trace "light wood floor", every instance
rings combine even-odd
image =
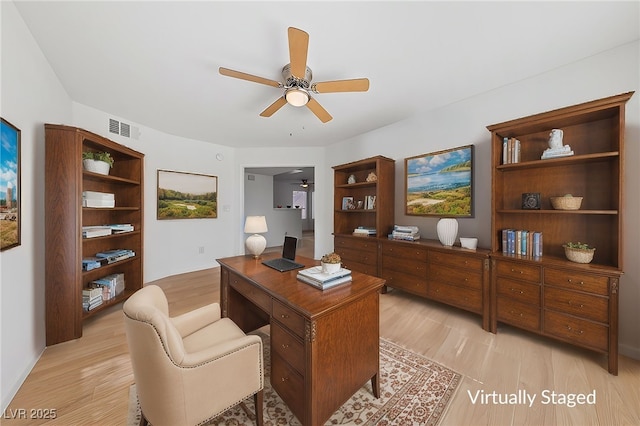
[[[621,356],[619,362],[619,377],[607,374],[605,357],[504,326],[495,335],[482,330],[478,316],[396,291],[381,295],[381,335],[461,373],[463,380],[441,423],[447,425],[640,425],[640,362]],[[129,387],[133,381],[120,305],[115,307],[85,322],[83,338],[47,348],[8,408],[0,424],[6,425],[122,425],[126,422]],[[166,278],[153,282],[165,289],[173,316],[219,300],[219,267]],[[517,394],[520,390],[537,396],[531,408],[525,404],[473,403],[469,394],[484,393]],[[571,406],[553,404],[543,404],[541,400],[544,391],[566,394],[596,394],[596,404]],[[51,421],[7,420],[17,409],[56,409],[57,418]]]

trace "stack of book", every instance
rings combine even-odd
[[[87,257],[82,259],[82,270],[86,272],[100,267],[107,264],[107,260],[103,258],[93,257]]]
[[[130,232],[134,230],[134,226],[131,224],[126,223],[128,224],[116,224],[104,225],[110,228],[113,234],[123,233],[126,232]]]
[[[83,191],[82,207],[107,208],[111,208],[115,207],[115,198],[113,193],[108,193],[93,191]]]
[[[346,283],[352,281],[351,271],[342,267],[338,272],[332,273],[324,273],[321,266],[317,266],[301,270],[298,272],[297,279],[322,290],[334,287],[340,284]]]
[[[375,228],[359,226],[359,227],[354,229],[353,234],[355,236],[375,236],[377,233]]]
[[[543,255],[543,240],[542,233],[540,232],[526,230],[504,229],[502,231],[502,253],[504,254],[537,258]]]
[[[101,292],[103,301],[109,300],[115,297],[124,291],[125,286],[124,273],[119,273],[117,274],[112,274],[90,282],[89,286],[93,289],[99,289]]]
[[[418,227],[414,226],[403,226],[395,225],[391,235],[392,239],[398,240],[415,241],[420,239],[420,233]]]
[[[103,303],[102,288],[94,288],[92,289],[83,289],[83,309],[86,311],[90,311],[101,305]]]
[[[520,163],[521,159],[521,142],[516,138],[510,138],[504,137],[503,141],[502,164]]]
[[[96,253],[95,257],[102,259],[106,259],[107,264],[109,264],[130,258],[135,256],[135,252],[129,249],[112,249],[114,250],[109,250],[102,252]]]
[[[112,234],[112,229],[107,226],[82,226],[82,238],[91,238],[110,235]]]

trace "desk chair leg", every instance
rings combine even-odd
[[[254,402],[256,418],[256,422],[257,426],[263,426],[263,390],[261,390],[255,394],[254,395]]]

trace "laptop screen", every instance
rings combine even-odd
[[[285,240],[284,241],[282,257],[293,261],[295,260],[297,243],[297,238],[289,236],[285,236]]]

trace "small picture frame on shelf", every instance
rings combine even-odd
[[[352,197],[343,197],[342,200],[342,210],[351,210],[355,209],[354,198]]]
[[[522,201],[521,208],[527,210],[539,210],[541,207],[541,202],[540,193],[522,193]]]

